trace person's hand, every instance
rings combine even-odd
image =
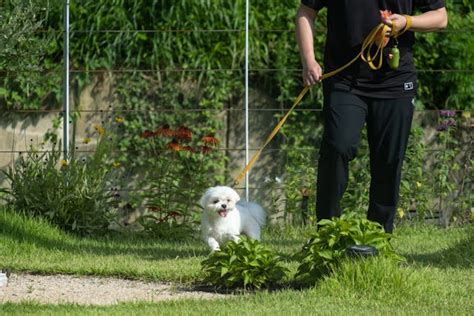
[[[303,82],[305,86],[311,86],[316,84],[320,82],[321,80],[322,73],[322,69],[320,65],[315,61],[303,65]]]
[[[393,25],[395,24],[395,30],[396,34],[400,33],[406,26],[407,24],[407,20],[405,16],[397,14],[392,14],[388,15],[384,14],[381,14],[381,18],[382,22],[383,23],[390,27],[390,28],[387,33],[387,35],[391,35]]]

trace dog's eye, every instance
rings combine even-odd
[[[230,202],[230,199],[227,199],[227,202]]]
[[[215,204],[219,202],[219,200],[214,200],[213,203]]]

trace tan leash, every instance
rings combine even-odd
[[[361,50],[358,55],[345,65],[335,70],[321,76],[321,81],[330,77],[342,71],[351,65],[360,58],[369,65],[371,69],[376,70],[382,68],[383,56],[382,52],[385,45],[384,40],[389,28],[386,24],[381,23],[375,27],[364,40]],[[289,116],[310,89],[310,86],[305,86],[296,98],[291,107],[278,123],[269,135],[264,143],[258,151],[254,155],[245,167],[234,180],[234,186],[238,185],[255,163],[266,146],[269,144],[279,131]],[[392,30],[390,37],[396,38],[406,32],[411,27],[412,23],[410,16],[404,15],[407,22],[405,27],[401,32],[397,33],[395,32],[396,26],[395,21],[392,21]],[[373,56],[370,52],[375,45],[378,48]],[[374,63],[378,57],[378,64]]]

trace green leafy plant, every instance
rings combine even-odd
[[[433,216],[432,209],[429,204],[430,199],[434,198],[434,194],[427,176],[428,172],[427,167],[427,151],[426,144],[423,139],[424,135],[424,129],[416,123],[412,127],[404,162],[400,187],[400,198],[397,210],[397,215],[400,220],[424,220],[426,217]],[[412,212],[417,215],[412,216]]]
[[[434,177],[438,191],[438,206],[439,210],[442,215],[442,225],[448,226],[453,214],[453,209],[462,205],[456,205],[458,201],[453,201],[454,192],[457,190],[456,186],[457,182],[455,178],[455,173],[460,171],[461,167],[457,158],[459,154],[459,139],[455,137],[458,127],[458,123],[456,117],[456,111],[452,110],[439,110],[439,124],[436,129],[437,131],[438,142],[440,146],[439,150],[435,153],[434,170]]]
[[[309,239],[300,252],[295,255],[295,259],[301,262],[296,275],[296,278],[304,282],[313,283],[325,274],[329,273],[338,266],[342,259],[346,257],[345,253],[348,246],[357,245],[368,245],[376,247],[380,255],[398,260],[404,259],[395,253],[389,241],[392,235],[385,233],[381,225],[377,223],[364,219],[349,215],[344,215],[339,218],[334,218],[331,220],[320,220],[318,223],[318,230],[309,235]]]
[[[238,242],[231,241],[227,242],[221,250],[211,253],[209,257],[202,262],[202,267],[206,275],[205,281],[215,286],[229,288],[239,287],[260,289],[258,288],[270,287],[282,279],[286,274],[288,270],[281,264],[282,258],[275,254],[261,243],[257,241],[242,236]]]
[[[294,224],[307,224],[314,221],[314,217],[309,214],[314,214],[315,198],[315,189],[316,169],[314,165],[314,158],[311,149],[307,148],[302,151],[300,147],[287,150],[286,152],[288,159],[292,162],[285,165],[285,176],[283,177],[285,192],[285,211],[283,215],[284,221]]]
[[[95,233],[107,228],[112,217],[116,200],[112,191],[108,189],[113,168],[107,159],[109,150],[107,140],[101,136],[94,154],[89,157],[62,159],[61,145],[54,146],[50,149],[41,151],[32,147],[26,154],[21,155],[13,167],[1,171],[9,183],[8,187],[0,191],[5,193],[1,196],[15,211],[29,216],[45,218],[64,230],[84,234]]]
[[[367,130],[365,127],[362,131],[360,138],[360,143],[357,155],[354,160],[350,162],[349,179],[347,189],[343,197],[343,212],[354,212],[355,209],[363,215],[369,204],[369,192],[371,179],[370,170],[370,161],[369,154],[370,152],[367,135]]]
[[[315,219],[314,214],[316,191],[317,153],[317,145],[321,140],[322,128],[320,115],[308,115],[310,112],[300,111],[296,111],[288,118],[288,122],[281,128],[280,135],[284,138],[281,146],[284,163],[281,171],[283,192],[276,193],[283,199],[284,207],[281,218],[285,223],[300,224],[304,224],[313,223]],[[308,96],[306,101],[318,99],[321,96],[319,87],[314,87],[317,95]],[[304,107],[315,106],[301,104],[299,108]],[[288,100],[294,97],[288,93]]]

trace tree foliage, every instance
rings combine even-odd
[[[184,72],[163,72],[157,75],[161,81],[185,77],[197,81],[203,91],[209,86],[221,86],[225,81],[226,96],[230,99],[241,93],[242,70],[244,59],[244,18],[245,1],[203,1],[131,0],[97,0],[71,1],[71,58],[74,69],[149,69],[163,71],[194,69],[204,71]],[[46,95],[58,95],[57,83],[60,77],[62,57],[62,6],[59,1],[19,0],[7,0],[3,6],[0,27],[2,32],[0,54],[0,69],[9,73],[3,78],[4,88],[0,96],[7,107],[37,107],[51,101]],[[470,1],[447,0],[450,24],[447,32],[419,34],[415,53],[417,67],[423,70],[420,74],[420,100],[426,107],[472,109],[472,73],[465,70],[472,70],[474,45],[472,38],[474,15]],[[301,68],[293,32],[297,1],[271,3],[258,1],[251,4],[250,36],[252,79],[256,89],[264,90],[276,99],[286,104],[300,85],[299,72],[290,71]],[[324,12],[317,24],[316,47],[320,58],[324,39]],[[434,77],[432,70],[453,69],[461,71],[440,72]],[[78,74],[72,80],[80,80],[86,74]],[[34,76],[39,72],[47,72],[47,76]],[[212,98],[212,91],[207,97]]]

